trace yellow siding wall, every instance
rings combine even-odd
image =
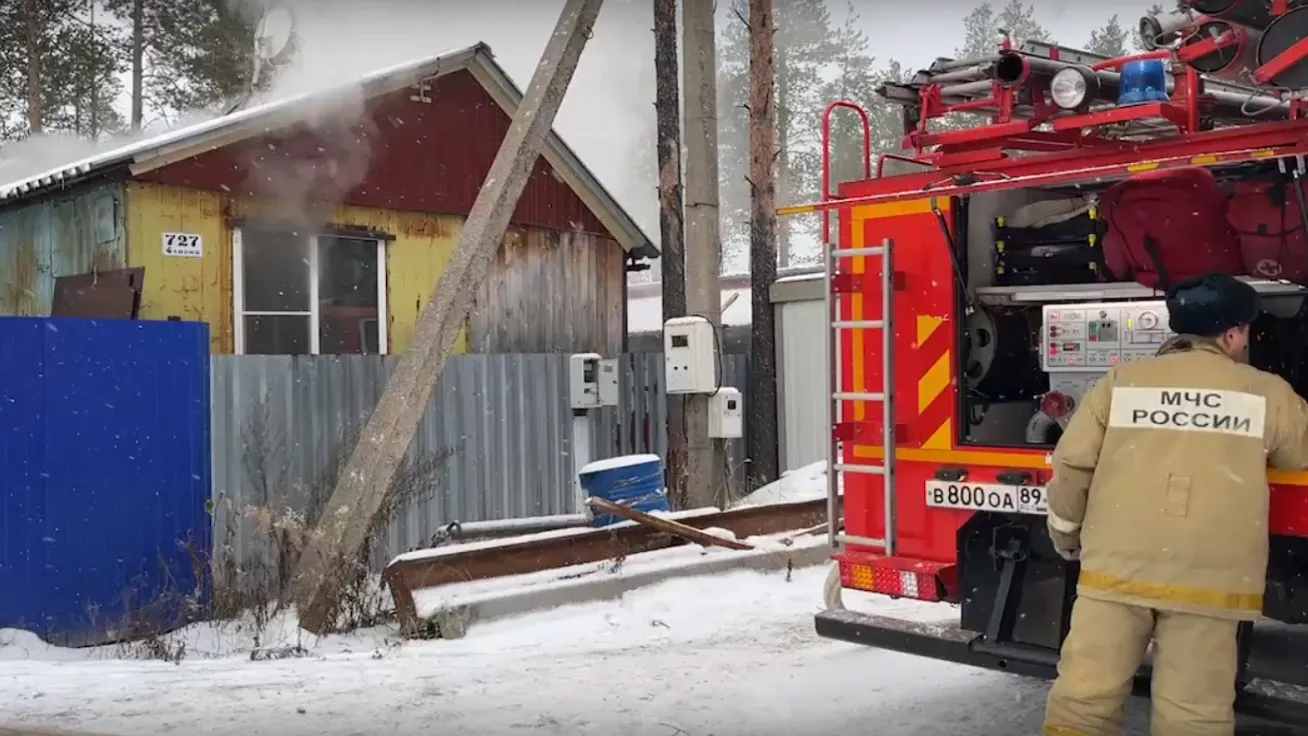
[[[228,220],[259,215],[276,218],[276,205],[238,198],[222,193],[135,182],[126,185],[127,265],[146,268],[141,313],[143,319],[165,319],[170,316],[210,323],[212,351],[228,354],[234,350],[232,322],[232,231]],[[462,225],[462,218],[340,205],[325,215],[325,222],[387,233],[394,237],[387,249],[388,308],[389,352],[402,353],[412,336],[415,322],[452,253]],[[168,231],[200,234],[205,242],[203,258],[163,257],[161,236]],[[466,327],[456,345],[456,352],[467,352]]]

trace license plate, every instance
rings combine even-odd
[[[1045,487],[1036,486],[1018,486],[1002,484],[928,481],[926,485],[926,505],[930,507],[1044,515],[1048,513]]]

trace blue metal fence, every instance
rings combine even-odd
[[[187,597],[199,591],[193,550],[208,551],[211,531],[206,505],[211,491],[209,336],[205,323],[0,318],[0,626],[30,629],[54,642],[73,645],[95,643],[130,633],[122,629],[144,625],[165,629],[179,623]]]

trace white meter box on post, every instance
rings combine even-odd
[[[569,365],[569,390],[571,407],[576,410],[585,410],[598,408],[602,405],[599,386],[599,371],[601,356],[593,353],[571,354]]]
[[[601,359],[599,363],[599,380],[598,389],[600,406],[619,406],[619,363],[617,359]]]
[[[741,392],[732,387],[723,387],[709,397],[709,420],[708,433],[710,438],[731,439],[741,438],[743,434],[743,404]]]
[[[664,326],[665,379],[667,394],[713,394],[717,389],[717,363],[716,336],[713,326],[707,319],[700,317],[682,317],[668,320]]]

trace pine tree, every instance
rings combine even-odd
[[[91,109],[104,107],[90,103],[94,99],[112,99],[107,95],[100,97],[95,84],[106,81],[100,72],[110,70],[112,54],[105,55],[112,43],[107,40],[110,29],[88,29],[87,21],[76,14],[87,6],[77,0],[11,0],[0,3],[0,81],[0,100],[4,100],[2,107],[20,114],[23,121],[9,123],[2,130],[9,139],[55,130],[75,131],[83,118],[89,120],[85,129],[90,130]]]
[[[845,21],[834,33],[839,51],[834,61],[836,75],[827,85],[823,97],[829,101],[848,100],[861,106],[869,115],[871,166],[874,175],[878,155],[882,153],[897,153],[901,151],[903,138],[901,107],[886,102],[876,91],[884,82],[905,82],[906,74],[898,62],[891,61],[885,69],[877,68],[874,57],[870,53],[870,41],[859,28],[861,19],[851,2],[848,6]],[[864,169],[861,122],[853,111],[839,110],[834,113],[832,129],[832,186],[863,178]]]
[[[1128,54],[1127,43],[1131,36],[1121,25],[1117,15],[1112,15],[1104,26],[1091,32],[1087,50],[1093,53],[1110,58],[1119,58]]]
[[[985,56],[995,53],[1002,39],[999,31],[1006,31],[1016,45],[1029,40],[1053,43],[1052,35],[1035,19],[1035,6],[1023,4],[1020,0],[1009,0],[997,14],[989,2],[984,2],[974,8],[963,20],[965,31],[964,46],[955,52],[955,58],[965,58]]]
[[[999,26],[993,8],[988,2],[983,2],[962,19],[965,33],[963,46],[955,50],[954,55],[956,59],[976,58],[993,54],[1000,44],[998,33]]]
[[[1008,32],[1015,43],[1020,44],[1026,41],[1039,41],[1053,43],[1052,35],[1035,18],[1035,9],[1033,5],[1025,5],[1019,0],[1010,0],[999,13],[997,20],[998,27]]]
[[[249,86],[253,57],[252,23],[256,8],[252,3],[227,0],[105,0],[107,7],[135,34],[139,34],[142,74],[140,107],[158,113],[195,111],[202,109],[217,113],[245,94]],[[133,43],[125,45],[126,64],[132,62]]]
[[[834,63],[836,75],[825,88],[824,98],[830,101],[843,100],[853,102],[866,110],[877,97],[876,92],[877,76],[872,72],[874,60],[870,53],[870,42],[857,26],[860,17],[850,3],[843,24],[835,30],[836,45],[838,50]],[[861,122],[853,110],[838,109],[833,111],[831,134],[831,186],[833,191],[838,184],[862,178],[864,165]]]
[[[723,259],[728,270],[741,270],[745,262],[740,256],[747,245],[749,208],[749,193],[747,181],[749,155],[748,142],[748,64],[749,46],[747,24],[747,8],[744,2],[733,0],[728,19],[718,38],[718,94],[720,199],[722,247]],[[782,53],[779,38],[774,58],[777,77],[781,75]],[[776,24],[780,25],[784,6],[776,9]],[[779,183],[778,201],[786,201]],[[778,104],[778,120],[782,114]]]
[[[46,131],[64,133],[92,141],[120,132],[126,125],[116,103],[123,90],[121,74],[124,69],[122,52],[125,36],[121,28],[111,22],[106,13],[92,5],[85,14],[79,13],[70,15],[71,22],[62,32],[63,51],[51,59],[45,70],[48,79],[60,81],[55,85],[44,85],[47,98],[44,104]]]
[[[793,0],[778,4],[775,10],[775,51],[778,160],[778,201],[785,203],[812,196],[820,190],[820,114],[827,101],[824,75],[840,52],[825,0]],[[719,104],[721,193],[724,261],[728,270],[744,268],[742,256],[748,240],[749,195],[748,181],[748,45],[747,6],[742,0],[733,0],[731,13],[719,43]],[[780,223],[778,247],[783,266],[788,263],[788,252],[795,234],[814,235],[815,223],[798,224],[791,218]]]

